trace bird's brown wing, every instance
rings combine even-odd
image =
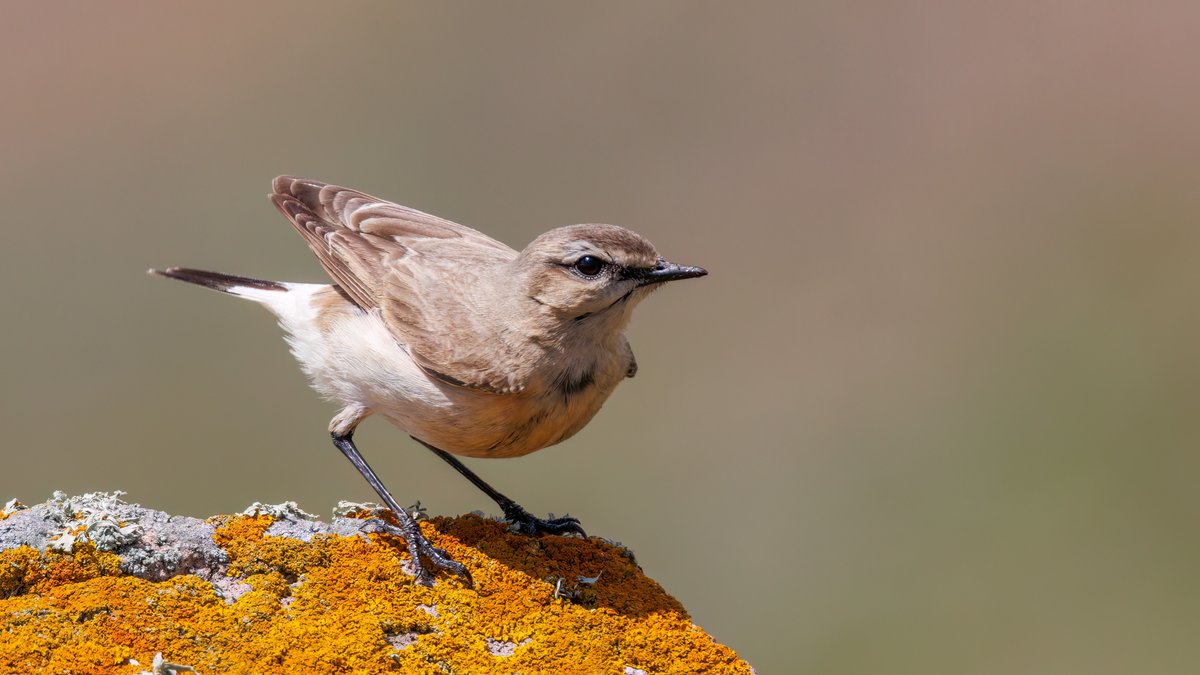
[[[497,353],[498,329],[480,289],[486,287],[481,276],[516,257],[515,250],[473,229],[346,188],[283,175],[275,179],[271,199],[304,238],[328,274],[364,310],[378,310],[394,336],[425,371],[444,382],[497,393],[519,392],[524,376],[505,365],[513,362]]]

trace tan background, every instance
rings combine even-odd
[[[671,259],[708,266],[711,276],[663,290],[640,308],[630,332],[642,369],[582,434],[560,447],[519,460],[471,464],[535,512],[571,511],[594,533],[624,541],[703,626],[767,673],[1189,673],[1200,663],[1200,503],[1197,498],[1200,397],[1200,113],[1198,4],[1056,3],[809,3],[785,9],[720,3],[565,5],[550,3],[428,5],[204,2],[171,9],[102,3],[6,3],[0,28],[0,146],[3,465],[0,496],[39,502],[52,492],[122,489],[147,506],[202,516],[289,498],[325,515],[337,499],[372,496],[324,435],[331,408],[307,389],[268,315],[253,305],[143,275],[145,267],[181,264],[283,280],[322,280],[321,268],[264,196],[274,174],[293,173],[346,184],[480,228],[518,247],[552,225],[612,221],[640,230]],[[379,420],[361,430],[361,447],[402,501],[419,499],[437,514],[491,506],[437,459]]]

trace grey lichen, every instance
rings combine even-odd
[[[500,657],[511,657],[519,647],[532,642],[532,638],[526,638],[519,643],[491,638],[486,638],[486,645],[488,650],[492,655]]]
[[[193,574],[212,582],[218,594],[230,603],[250,588],[245,584],[227,577],[228,555],[213,542],[214,525],[206,521],[185,516],[176,516],[123,501],[124,491],[88,493],[77,497],[58,492],[45,502],[28,508],[14,499],[4,506],[5,517],[0,532],[0,551],[27,545],[42,551],[53,549],[69,552],[78,544],[90,541],[98,550],[116,553],[121,559],[122,572],[153,581],[161,581],[180,574]],[[267,504],[256,502],[242,512],[248,515],[269,515],[276,520],[267,531],[268,535],[310,541],[314,535],[364,536],[377,529],[374,521],[340,517],[328,522],[318,521],[294,502]],[[344,513],[378,509],[377,505],[343,502],[337,510]]]
[[[88,493],[77,497],[56,491],[47,502],[28,507],[14,499],[4,506],[0,530],[0,551],[25,546],[44,551],[51,549],[69,552],[79,543],[90,543],[100,550],[120,556],[122,572],[152,581],[160,581],[182,574],[193,574],[213,583],[214,591],[229,604],[250,589],[250,585],[226,575],[228,556],[213,540],[214,525],[203,520],[184,516],[176,516],[123,501],[124,491]],[[290,501],[279,504],[255,503],[242,512],[247,515],[266,515],[275,519],[266,532],[270,536],[286,537],[308,542],[317,535],[362,536],[381,531],[386,527],[381,521],[339,517],[325,523]],[[334,510],[335,516],[382,510],[379,505],[342,502]]]
[[[57,491],[47,502],[11,512],[0,527],[0,551],[25,545],[42,551],[52,549],[70,552],[76,544],[90,542],[99,550],[117,554],[122,559],[121,568],[125,573],[153,581],[160,581],[179,574],[195,574],[207,579],[221,577],[228,562],[226,554],[212,540],[213,526],[205,521],[184,516],[175,516],[122,501],[123,491],[95,492],[73,497]]]

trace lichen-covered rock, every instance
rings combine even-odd
[[[752,673],[752,668],[693,624],[682,606],[642,572],[627,550],[595,538],[529,537],[510,533],[503,523],[474,515],[421,522],[425,535],[471,569],[476,588],[467,589],[459,578],[441,575],[432,589],[416,585],[405,569],[408,553],[403,541],[378,530],[362,510],[325,522],[313,520],[293,505],[256,506],[246,513],[200,520],[173,516],[122,502],[116,493],[68,497],[58,492],[51,500],[28,509],[11,502],[0,514],[0,673],[143,673],[154,660],[190,666],[200,673]]]

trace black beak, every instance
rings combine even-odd
[[[708,271],[701,267],[677,265],[660,258],[656,266],[650,269],[636,270],[627,270],[627,276],[639,280],[642,286],[676,280],[706,276]]]

